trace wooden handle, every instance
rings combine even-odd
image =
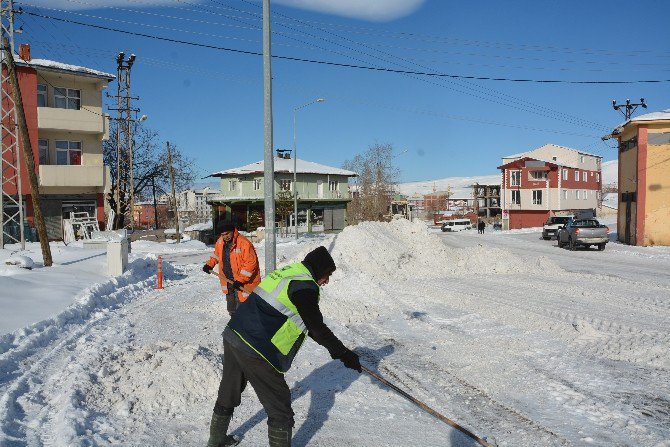
[[[409,394],[382,377],[378,374],[363,366],[362,365],[362,370],[368,374],[391,388],[418,406],[432,415],[466,435],[485,447],[495,447],[494,445],[479,437],[454,421],[446,417]]]
[[[235,281],[231,280],[223,274],[218,273],[213,270],[212,269],[210,273],[213,274],[226,281],[227,283],[232,285],[234,282]],[[242,287],[242,291],[250,294],[254,290],[250,290],[244,287]]]

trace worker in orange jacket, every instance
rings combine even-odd
[[[240,302],[244,302],[250,294],[242,288],[252,291],[260,282],[260,270],[257,255],[253,245],[249,240],[238,232],[233,222],[223,222],[219,228],[221,234],[215,245],[214,253],[203,267],[203,271],[209,274],[219,263],[219,273],[233,281],[232,285],[228,284],[224,278],[220,278],[222,290],[226,297],[228,313],[232,316],[235,312]]]

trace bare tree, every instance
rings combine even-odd
[[[394,164],[393,146],[389,144],[376,144],[369,147],[365,153],[357,155],[351,160],[345,161],[344,168],[355,172],[359,175],[354,178],[351,185],[353,193],[352,201],[349,203],[347,212],[350,223],[357,223],[363,221],[385,220],[389,212],[389,206],[395,192],[395,180],[400,176],[400,171]]]
[[[275,204],[275,211],[276,215],[280,218],[280,226],[283,231],[286,221],[290,215],[294,212],[294,197],[292,191],[280,191],[276,193]],[[283,233],[285,232],[281,231]]]
[[[134,196],[145,200],[153,196],[152,188],[155,183],[156,195],[166,195],[170,190],[170,181],[167,166],[167,155],[164,143],[160,141],[158,133],[137,122],[134,132],[133,158]],[[105,165],[110,167],[110,177],[111,189],[107,197],[108,203],[112,209],[116,209],[116,190],[118,179],[116,168],[117,149],[116,144],[116,122],[112,121],[110,128],[109,139],[103,143],[103,156]],[[195,180],[194,162],[183,154],[176,146],[171,145],[172,158],[175,180],[175,189],[180,190],[189,188]],[[123,228],[130,203],[129,193],[122,194],[121,201],[121,214],[114,217],[114,229]]]

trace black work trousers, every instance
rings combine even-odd
[[[226,296],[227,310],[231,317],[236,311],[240,303],[238,296],[237,291],[233,290],[229,284],[229,292]]]
[[[246,386],[247,382],[250,382],[268,416],[268,426],[285,428],[294,426],[294,413],[291,407],[291,394],[283,374],[279,373],[265,360],[249,350],[241,339],[231,339],[238,336],[228,329],[224,333],[224,348],[223,373],[214,412],[220,415],[232,415],[235,407],[239,406],[241,402],[241,395]]]

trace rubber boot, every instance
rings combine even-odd
[[[291,447],[292,429],[291,427],[278,427],[268,426],[269,447]]]
[[[219,415],[213,412],[210,427],[210,433],[208,442],[206,447],[218,447],[225,446],[228,439],[227,432],[232,416],[230,415]]]

